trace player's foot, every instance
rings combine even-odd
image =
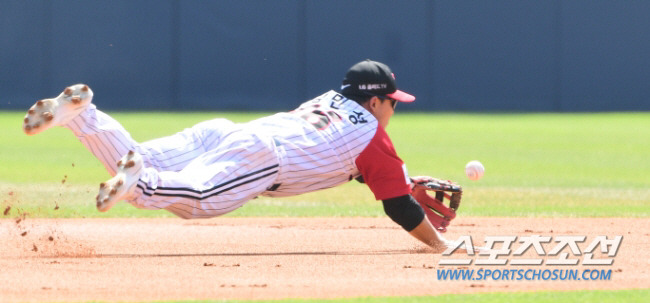
[[[93,95],[92,91],[87,85],[81,84],[77,84],[67,87],[57,98],[48,99],[44,99],[36,102],[28,111],[24,119],[23,126],[24,132],[29,135],[34,135],[54,126],[62,126],[78,115],[91,103]]]
[[[99,193],[96,198],[97,208],[101,213],[107,211],[119,201],[128,197],[133,194],[142,171],[142,165],[143,161],[141,155],[132,151],[130,151],[117,162],[117,174],[112,178],[105,182],[100,184]]]

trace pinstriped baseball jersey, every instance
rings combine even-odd
[[[91,104],[85,111],[66,125],[103,164],[112,176],[116,171],[116,161],[129,150],[134,150],[143,156],[144,167],[134,195],[126,200],[137,208],[165,209],[183,218],[202,218],[218,216],[233,211],[257,195],[276,196],[289,196],[332,187],[362,175],[377,199],[386,199],[410,193],[404,165],[397,155],[390,140],[374,116],[354,101],[346,99],[333,90],[301,105],[292,112],[278,114],[237,125],[225,119],[216,119],[203,122],[174,135],[142,143],[136,142],[120,124]]]
[[[280,157],[279,175],[276,184],[280,184],[276,189],[262,193],[267,196],[289,196],[334,187],[362,175],[367,182],[377,199],[386,199],[410,193],[405,167],[397,155],[390,140],[374,116],[357,103],[333,91],[330,91],[312,100],[304,103],[297,109],[288,113],[281,113],[251,122],[251,126],[272,137]]]

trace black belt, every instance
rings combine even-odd
[[[275,184],[274,184],[266,189],[268,191],[276,191],[281,185],[281,183],[277,183]]]

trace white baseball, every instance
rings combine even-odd
[[[474,160],[469,162],[468,162],[466,166],[465,167],[465,172],[468,178],[471,180],[475,181],[481,179],[484,174],[485,169],[481,162]]]

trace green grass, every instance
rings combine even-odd
[[[372,298],[357,298],[335,299],[326,300],[322,299],[300,299],[249,301],[229,301],[225,300],[217,301],[164,301],[169,303],[176,302],[180,303],[199,302],[203,303],[212,302],[249,303],[296,303],[300,302],[315,303],[337,303],[341,302],[362,303],[399,303],[403,302],[416,303],[434,302],[439,303],[471,302],[492,303],[522,302],[535,303],[598,302],[615,302],[619,303],[646,302],[650,294],[650,289],[641,289],[637,290],[629,290],[607,291],[600,290],[584,291],[558,292],[528,292],[506,293],[487,293],[417,297],[394,297]]]
[[[466,188],[461,209],[463,216],[545,216],[586,217],[591,216],[646,217],[650,216],[650,113],[556,114],[432,114],[398,113],[392,120],[388,130],[401,157],[407,164],[411,175],[429,175],[458,181]],[[102,166],[67,130],[58,128],[33,137],[25,136],[20,129],[23,112],[0,112],[0,171],[0,210],[11,204],[10,217],[26,211],[32,217],[158,217],[171,215],[163,211],[138,210],[126,204],[120,204],[107,213],[97,213],[92,202],[98,184],[109,177]],[[383,210],[365,185],[352,182],[337,188],[299,196],[279,199],[263,198],[254,200],[228,216],[383,216]],[[650,289],[643,290],[498,293],[390,298],[357,298],[336,300],[300,299],[269,301],[181,301],[186,302],[360,302],[376,303],[397,302],[569,302],[645,302],[650,295]],[[241,123],[265,114],[217,113],[111,113],[139,141],[165,136],[204,120],[222,116]],[[466,179],[463,170],[464,164],[473,159],[481,160],[486,167],[486,176],[475,183]]]
[[[454,180],[462,184],[465,190],[461,212],[467,216],[593,216],[648,217],[650,213],[650,113],[546,114],[434,114],[398,113],[392,119],[388,130],[399,154],[408,166],[411,175],[425,175]],[[0,206],[13,205],[13,212],[24,211],[38,217],[157,217],[170,215],[163,211],[144,211],[122,204],[105,214],[96,212],[92,203],[98,184],[110,177],[103,167],[67,129],[57,128],[36,136],[26,136],[21,132],[22,112],[0,112],[0,126],[5,131],[0,134]],[[382,204],[375,201],[365,185],[352,182],[341,187],[294,197],[277,199],[263,198],[254,200],[228,216],[383,216]],[[247,121],[266,114],[217,113],[109,113],[128,129],[136,140],[143,141],[171,134],[204,120],[216,117],[224,117],[237,122]],[[479,181],[469,181],[464,175],[464,165],[475,158],[486,166],[486,176]]]

